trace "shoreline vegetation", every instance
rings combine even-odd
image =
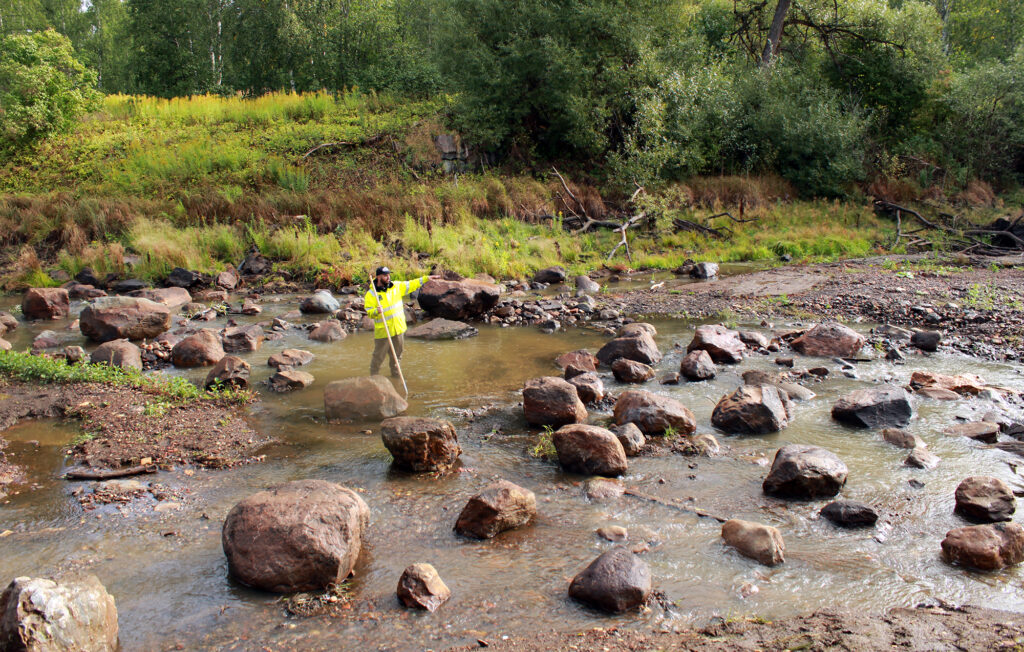
[[[581,173],[562,172],[566,186],[551,169],[446,174],[436,138],[449,132],[442,127],[445,98],[418,101],[385,93],[350,92],[336,96],[324,93],[275,93],[252,99],[206,95],[174,99],[113,95],[69,133],[53,135],[0,167],[0,242],[5,260],[0,285],[7,292],[55,284],[89,266],[100,277],[110,274],[159,282],[176,266],[209,273],[236,266],[253,246],[275,263],[275,277],[335,288],[364,280],[365,269],[385,261],[400,274],[417,275],[436,267],[469,276],[482,272],[498,278],[520,278],[557,263],[577,275],[605,266],[614,269],[672,269],[689,260],[817,262],[902,251],[890,219],[875,214],[867,197],[805,201],[781,178],[766,176],[698,177],[639,194],[632,202]],[[979,181],[949,199],[929,203],[930,212],[956,212],[973,224],[984,224],[1019,211],[1016,195],[1001,199]],[[631,261],[621,248],[607,259],[622,235],[608,228],[581,233],[568,224],[577,214],[618,223],[641,211],[649,218],[628,231]],[[724,236],[678,229],[676,219],[718,228]],[[912,201],[916,194],[904,187],[900,193]]]

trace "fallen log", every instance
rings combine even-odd
[[[87,469],[85,468],[73,469],[66,471],[63,477],[67,480],[103,480],[127,477],[136,475],[157,473],[158,469],[157,464],[150,464],[116,469]]]

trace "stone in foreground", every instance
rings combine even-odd
[[[601,401],[604,397],[604,386],[600,377],[595,372],[587,372],[568,379],[567,381],[576,388],[578,397],[585,404],[589,404]]]
[[[642,330],[635,330],[626,336],[618,337],[606,343],[598,352],[596,357],[604,365],[611,366],[617,359],[624,358],[648,365],[657,364],[661,359],[662,355],[650,333]]]
[[[573,579],[569,588],[570,597],[588,606],[610,613],[620,613],[641,606],[647,599],[651,592],[651,576],[649,566],[626,547],[617,546],[599,556]]]
[[[0,650],[16,652],[113,652],[118,649],[118,617],[114,599],[94,575],[64,575],[51,579],[23,577],[15,578],[0,596]]]
[[[315,377],[311,374],[298,370],[288,368],[280,370],[273,374],[268,380],[269,387],[272,391],[283,393],[303,389],[312,385],[315,381]]]
[[[296,349],[286,349],[278,353],[271,355],[268,361],[268,365],[277,369],[284,367],[293,367],[306,365],[314,360],[314,354],[308,351]]]
[[[756,435],[780,431],[788,425],[791,403],[786,393],[771,385],[742,386],[720,400],[713,411],[711,419],[713,425],[726,433]]]
[[[80,329],[83,335],[93,341],[102,342],[123,338],[131,340],[152,339],[169,329],[171,324],[171,313],[168,307],[146,299],[126,297],[104,297],[95,300],[84,308],[80,315]]]
[[[743,353],[746,347],[740,339],[738,333],[721,325],[706,325],[698,327],[695,331],[694,337],[687,348],[687,353],[699,350],[707,351],[714,363],[726,363],[733,364],[741,362],[743,358]]]
[[[460,340],[478,335],[478,329],[465,322],[448,320],[443,318],[437,318],[409,329],[406,333],[406,337],[431,341],[440,340]]]
[[[424,284],[419,291],[418,301],[421,307],[432,316],[453,320],[463,320],[481,317],[495,306],[500,298],[501,289],[493,283],[472,279],[466,279],[461,281],[431,280]]]
[[[627,457],[639,455],[646,443],[646,438],[639,428],[632,421],[625,424],[613,427],[612,431],[616,436],[622,446]]]
[[[691,411],[676,400],[643,390],[627,390],[620,395],[615,404],[613,412],[615,423],[621,425],[631,422],[637,425],[643,434],[647,436],[663,435],[668,428],[672,428],[680,435],[692,435],[696,429],[695,419]]]
[[[352,378],[330,382],[325,388],[324,393],[325,410],[328,421],[349,420],[379,420],[397,416],[408,409],[408,403],[399,395],[390,381],[385,376],[373,376]]]
[[[717,374],[717,370],[711,357],[707,351],[702,349],[698,349],[687,354],[682,360],[680,366],[680,373],[690,381],[701,381],[714,378]]]
[[[249,363],[234,355],[226,355],[211,369],[205,380],[204,386],[208,389],[218,384],[225,386],[230,386],[244,389],[248,387],[251,367]]]
[[[833,453],[820,447],[805,445],[791,444],[779,448],[768,475],[763,483],[763,490],[767,494],[785,498],[810,499],[835,496],[845,484],[848,473],[847,466]]]
[[[832,408],[832,418],[845,424],[853,426],[871,428],[902,427],[908,425],[914,414],[914,407],[910,396],[902,387],[889,387],[856,390],[842,397]]]
[[[213,330],[204,329],[183,339],[172,348],[171,354],[172,362],[176,367],[189,368],[217,364],[225,355],[221,340]]]
[[[57,319],[67,316],[69,312],[69,295],[67,290],[63,288],[32,288],[27,291],[22,302],[22,311],[25,318],[30,320]]]
[[[351,574],[361,551],[363,534],[369,520],[369,508],[358,494],[340,485],[320,480],[300,480],[258,493],[236,504],[228,514],[223,527],[222,542],[231,575],[246,585],[272,592],[316,591],[341,582]]]
[[[396,592],[399,600],[404,606],[433,612],[451,597],[451,591],[442,580],[436,570],[431,564],[417,563],[406,568],[399,581]]]
[[[955,491],[955,513],[975,522],[986,523],[1011,520],[1015,510],[1015,498],[1013,492],[1007,484],[998,478],[983,476],[971,476],[962,481]]]
[[[140,348],[124,338],[103,343],[93,351],[89,361],[95,364],[101,363],[124,370],[132,369],[141,371],[143,367]]]
[[[651,367],[642,363],[624,358],[620,358],[614,362],[611,366],[614,376],[619,382],[637,384],[647,382],[653,378],[655,374],[655,370]]]
[[[553,377],[541,377],[527,381],[523,391],[523,407],[526,420],[530,425],[559,427],[566,424],[583,422],[587,417],[587,411],[574,386],[561,378]]]
[[[381,433],[383,442],[393,458],[396,467],[415,472],[439,472],[448,470],[454,465],[462,451],[459,445],[456,430],[450,422],[437,419],[418,417],[394,417],[381,422]]]
[[[533,492],[505,480],[500,480],[487,487],[468,501],[458,518],[454,529],[460,535],[480,539],[489,539],[504,531],[520,527],[530,522],[537,514],[536,498]]]
[[[1024,560],[1024,527],[1017,523],[1011,522],[969,526],[950,530],[941,544],[944,559],[950,563],[990,571],[1017,564]]]
[[[869,505],[855,501],[844,500],[830,502],[820,511],[820,515],[838,526],[848,528],[873,527],[877,521],[879,513]]]
[[[742,555],[755,560],[764,565],[773,566],[784,562],[785,545],[781,535],[777,528],[754,522],[737,519],[731,519],[722,525],[721,534],[726,544],[735,549]]]
[[[552,441],[558,454],[559,463],[565,470],[584,475],[598,475],[612,477],[625,473],[627,469],[626,455],[623,447],[614,433],[598,426],[582,424],[571,424],[562,427],[553,434]]]

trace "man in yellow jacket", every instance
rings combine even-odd
[[[390,333],[396,356],[390,359],[390,368],[392,377],[398,376],[398,361],[401,357],[404,349],[404,333],[407,329],[404,309],[403,298],[421,287],[426,281],[439,279],[441,276],[425,276],[409,281],[392,282],[389,269],[385,267],[376,268],[374,283],[375,295],[373,290],[369,290],[365,296],[364,303],[367,313],[374,321],[374,332],[375,342],[370,369],[370,375],[377,375],[388,352],[388,331]]]

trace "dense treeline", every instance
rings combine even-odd
[[[0,30],[9,64],[0,63],[0,93],[9,92],[17,75],[3,73],[29,55],[10,56],[13,41],[49,28],[67,36],[77,58],[89,68],[81,83],[107,93],[137,93],[168,97],[208,93],[259,95],[271,91],[374,89],[421,97],[450,94],[447,120],[474,143],[511,161],[570,160],[595,178],[622,188],[708,174],[777,173],[806,195],[836,196],[871,178],[910,179],[921,187],[960,185],[978,177],[1004,188],[1024,178],[1024,4],[1017,0],[90,0],[7,0],[0,8]]]

